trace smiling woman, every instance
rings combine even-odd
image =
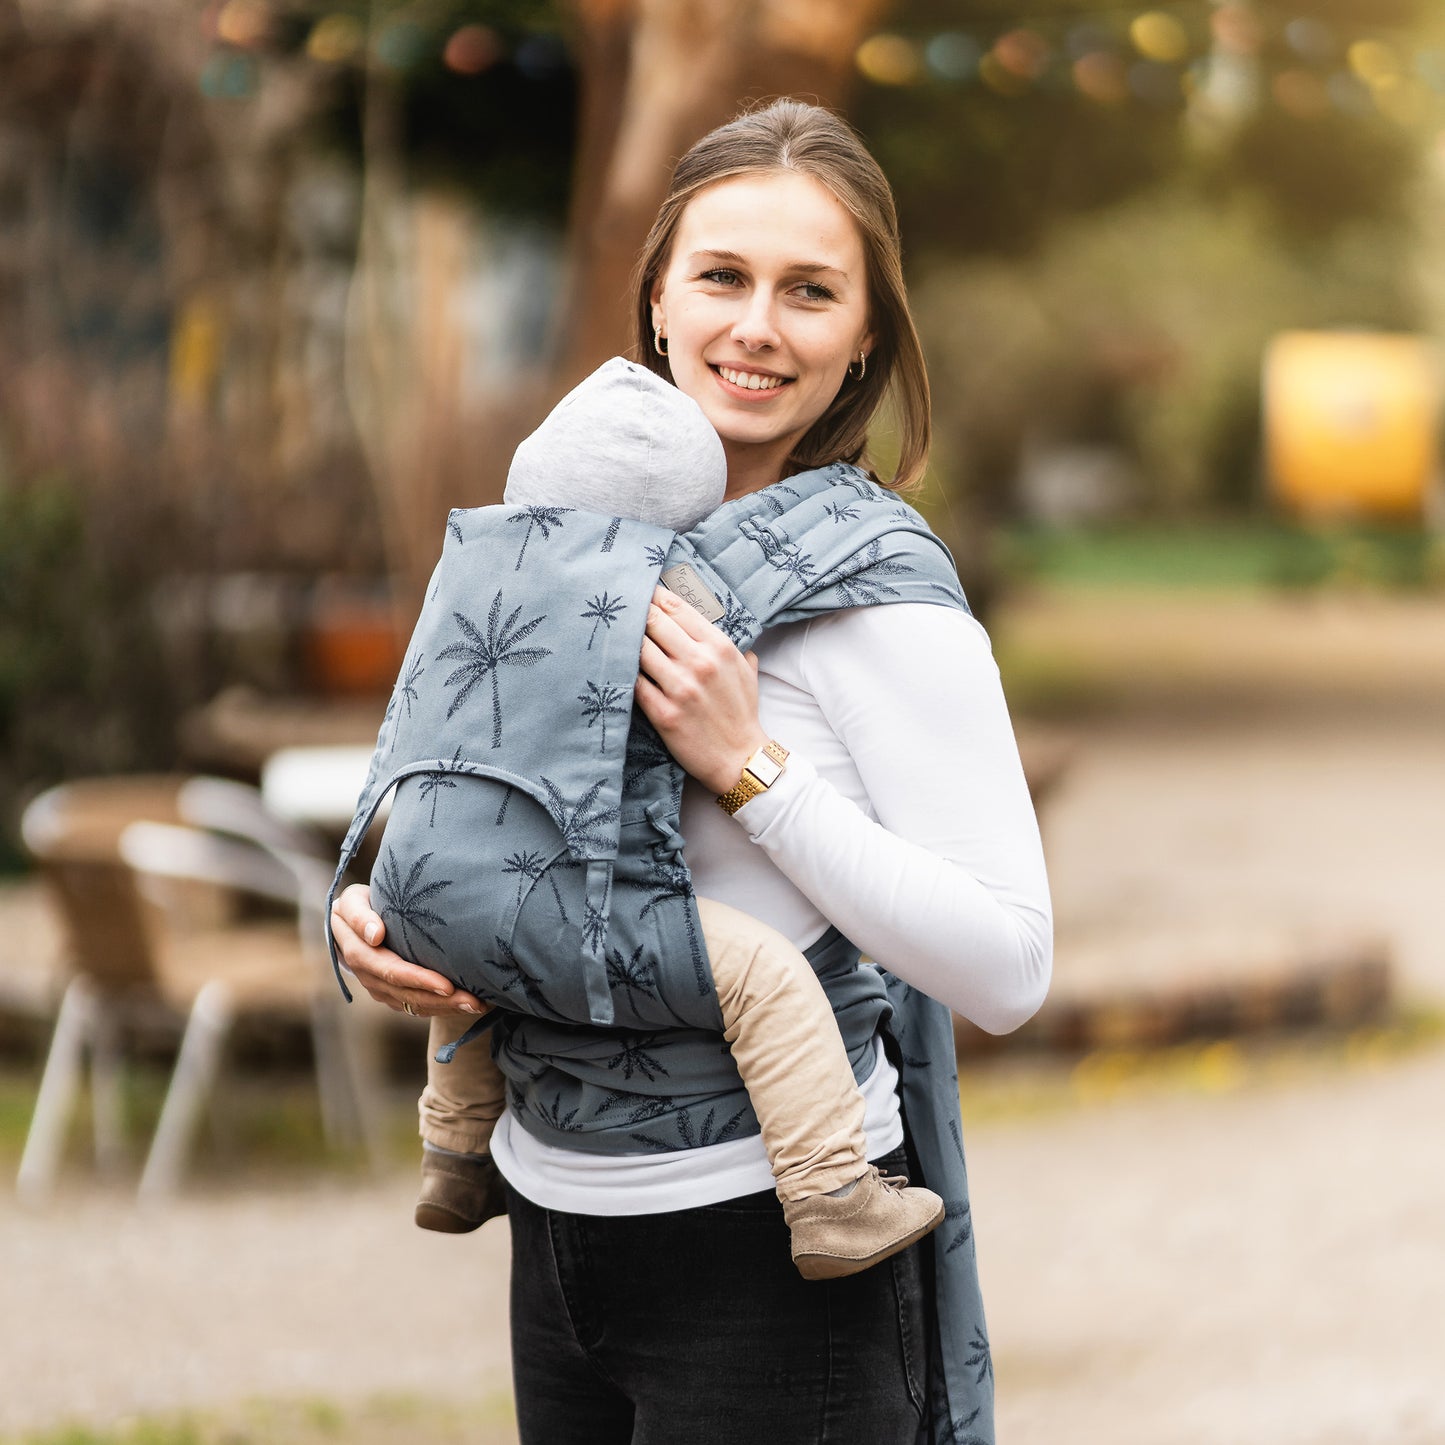
[[[504,1179],[512,1239],[512,1340],[519,1432],[526,1445],[990,1445],[993,1373],[978,1286],[949,1007],[994,1033],[1016,1028],[1040,1005],[1051,966],[1051,913],[1038,833],[990,648],[923,520],[891,493],[921,476],[929,444],[928,385],[903,286],[894,202],[877,163],[838,116],[788,99],[747,113],[703,138],[679,163],[637,269],[636,357],[694,401],[723,442],[728,499],[690,531],[691,542],[763,576],[763,599],[781,584],[828,605],[776,611],[749,653],[666,589],[650,598],[634,687],[638,707],[687,776],[666,848],[685,855],[659,902],[704,894],[770,925],[809,957],[850,1055],[871,1165],[933,1189],[947,1205],[934,1247],[918,1242],[843,1279],[805,1279],[789,1258],[788,1230],[761,1138],[730,1112],[735,1089],[699,1088],[686,1068],[656,1069],[664,1045],[712,1066],[733,1033],[670,1028],[630,1037],[594,1078],[583,1055],[603,1041],[579,1018],[550,1050],[520,1022],[496,1055],[513,1088],[492,1133],[455,1144]],[[479,1002],[381,945],[386,930],[362,887],[343,892],[332,919],[339,948],[371,994],[392,1006],[432,1016]],[[883,483],[865,470],[869,423],[886,396],[898,417],[900,464]],[[837,1040],[828,1025],[760,1051],[784,1075]],[[464,1105],[439,1091],[421,1104],[424,1124]],[[599,1102],[558,1111],[575,1086]],[[578,608],[595,632],[602,591]],[[616,480],[605,505],[621,507],[627,484]],[[894,550],[907,531],[928,554]],[[685,450],[672,460],[687,474],[698,462]],[[638,977],[617,957],[619,987]],[[828,1202],[853,1212],[846,1186]]]

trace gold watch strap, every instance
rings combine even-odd
[[[744,765],[738,782],[729,790],[715,799],[730,817],[748,801],[767,790],[786,765],[790,751],[774,740],[770,740],[751,756]],[[754,767],[765,756],[775,764],[775,768]],[[767,781],[758,775],[760,771],[766,776]]]

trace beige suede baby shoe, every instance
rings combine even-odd
[[[808,1279],[830,1279],[857,1273],[902,1250],[934,1229],[944,1219],[944,1201],[929,1189],[907,1186],[907,1178],[882,1176],[872,1164],[846,1196],[818,1195],[783,1203],[784,1215],[792,1236],[792,1257],[801,1274]]]

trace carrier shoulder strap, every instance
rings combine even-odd
[[[678,541],[692,566],[719,598],[718,623],[741,648],[750,647],[767,627],[849,607],[916,601],[968,610],[949,551],[914,508],[851,465],[841,463],[798,475],[725,504]]]

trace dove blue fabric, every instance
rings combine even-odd
[[[841,463],[799,475],[723,504],[687,533],[561,506],[495,506],[452,512],[442,553],[385,717],[328,902],[385,798],[394,797],[370,882],[391,948],[498,1005],[494,1047],[516,1121],[539,1140],[601,1154],[670,1151],[758,1132],[757,1121],[727,1049],[678,825],[683,774],[632,699],[649,602],[662,573],[683,562],[718,602],[716,623],[744,650],[768,627],[847,607],[917,601],[968,610],[950,556],[917,512],[855,467]],[[970,1445],[992,1441],[992,1368],[977,1278],[962,1140],[951,1013],[860,954],[833,929],[808,950],[860,1083],[872,1069],[878,1029],[900,1074],[902,1108],[925,1183],[944,1197],[948,1214],[933,1242],[937,1312],[930,1375],[930,1414],[919,1443]]]

